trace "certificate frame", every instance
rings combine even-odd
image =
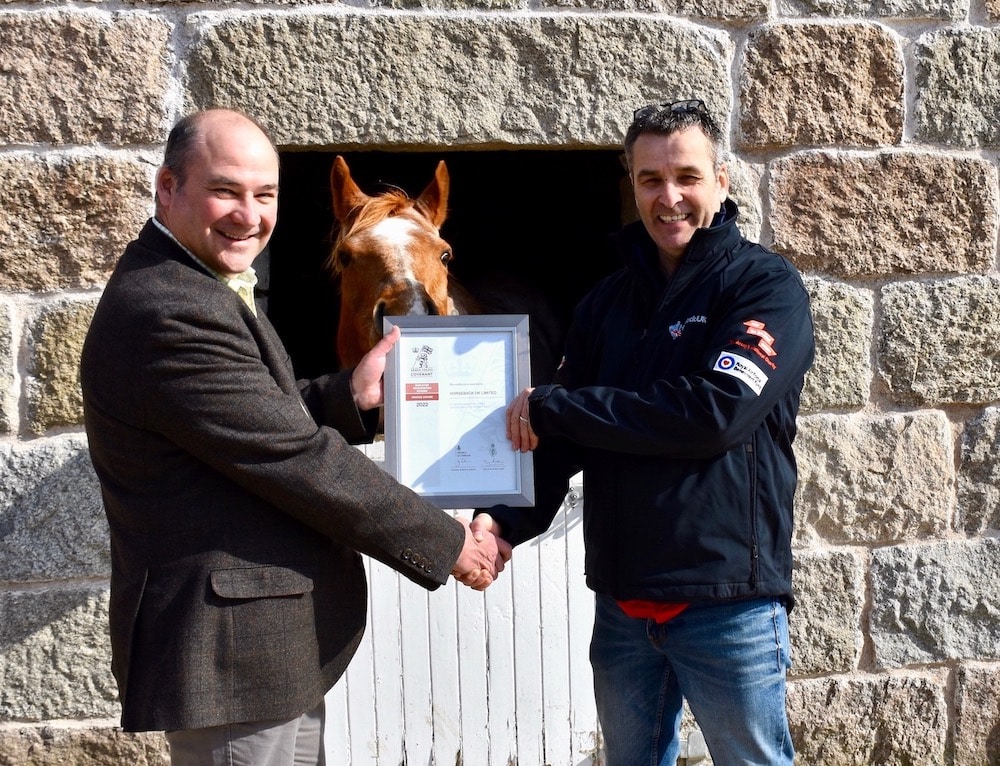
[[[534,478],[532,453],[515,451],[506,437],[506,405],[530,383],[529,318],[525,313],[451,316],[386,316],[382,327],[386,333],[395,325],[401,329],[401,338],[387,355],[384,379],[384,413],[385,469],[400,482],[443,509],[489,507],[493,505],[534,506]]]

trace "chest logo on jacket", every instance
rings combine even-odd
[[[683,321],[679,321],[669,326],[669,330],[670,334],[673,339],[679,338],[682,334],[687,324],[694,323],[707,324],[707,317],[704,315],[694,315]]]

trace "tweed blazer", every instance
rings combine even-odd
[[[359,413],[352,400],[348,371],[297,382],[286,350],[266,316],[255,317],[231,289],[206,271],[150,221],[135,241],[129,244],[104,290],[84,343],[80,371],[90,456],[100,481],[110,532],[112,566],[110,608],[112,663],[122,706],[122,727],[128,731],[189,729],[234,722],[291,718],[315,707],[345,670],[364,633],[367,595],[361,552],[389,565],[427,590],[445,583],[463,547],[465,530],[454,518],[399,484],[352,445],[373,439],[378,412]]]

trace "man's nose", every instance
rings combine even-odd
[[[672,183],[668,182],[663,185],[661,192],[661,198],[665,207],[674,207],[682,198],[681,190],[679,186]]]
[[[248,197],[240,199],[231,214],[238,222],[248,225],[256,225],[261,221],[261,215],[257,201],[252,197]]]

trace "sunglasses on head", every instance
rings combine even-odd
[[[692,113],[710,117],[709,113],[705,104],[701,99],[689,99],[669,103],[654,105],[648,105],[640,108],[634,111],[633,120],[647,119],[667,112],[674,114],[679,114]]]

